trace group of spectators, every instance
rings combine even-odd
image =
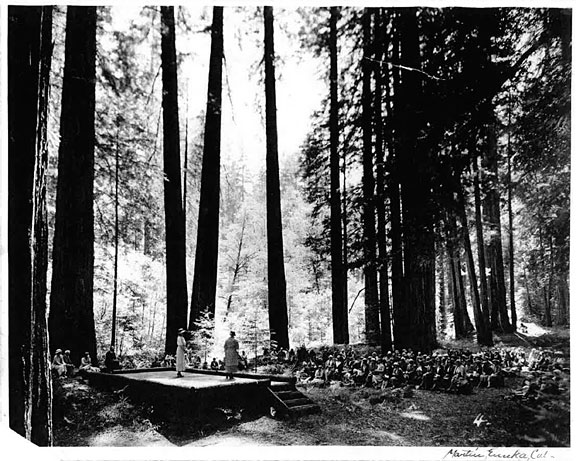
[[[351,349],[324,349],[318,352],[300,347],[296,353],[287,355],[288,363],[292,361],[297,379],[300,384],[322,387],[338,381],[343,386],[359,386],[383,389],[401,387],[409,385],[425,390],[440,390],[458,393],[471,393],[474,387],[504,387],[504,378],[521,371],[562,369],[565,365],[563,356],[547,350],[534,349],[528,354],[521,348],[494,348],[474,353],[467,350],[441,350],[428,354],[410,350],[390,351],[385,354],[371,353],[360,354]]]
[[[52,359],[51,368],[54,377],[58,378],[73,377],[78,373],[81,375],[85,372],[113,371],[114,370],[120,368],[120,366],[113,348],[111,347],[105,356],[104,364],[104,368],[102,369],[93,365],[89,352],[85,352],[81,358],[77,368],[70,357],[71,351],[69,350],[56,349],[56,350]]]
[[[76,375],[77,369],[72,360],[70,354],[71,354],[70,350],[65,350],[63,353],[62,349],[56,349],[51,366],[53,376],[58,378],[73,377]],[[91,371],[101,371],[98,367],[93,366],[89,352],[86,352],[81,358],[78,368],[78,372]]]

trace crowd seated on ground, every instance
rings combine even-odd
[[[57,348],[52,359],[51,366],[52,374],[54,378],[70,378],[76,376],[76,368],[70,356],[71,352],[67,349],[63,354],[62,349]],[[89,352],[86,352],[82,358],[78,367],[78,372],[80,376],[83,376],[84,372],[88,371],[91,372],[98,372],[102,370],[99,367],[93,366]]]
[[[505,386],[505,377],[515,375],[521,371],[551,371],[564,368],[564,359],[561,353],[534,348],[527,356],[523,348],[493,348],[474,353],[467,350],[442,350],[429,354],[407,350],[390,351],[385,354],[372,353],[361,354],[350,348],[324,348],[318,351],[308,350],[302,345],[294,354],[290,352],[276,355],[276,359],[290,364],[293,368],[299,384],[321,387],[335,383],[345,386],[358,386],[382,389],[389,388],[396,388],[410,385],[422,390],[443,391],[465,394],[479,387],[493,388]]]

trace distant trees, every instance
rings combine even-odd
[[[204,133],[204,151],[203,156],[195,263],[192,295],[189,324],[189,329],[194,329],[201,313],[206,311],[213,317],[215,312],[218,264],[219,220],[220,198],[220,155],[221,133],[222,79],[223,45],[223,7],[214,6],[211,34],[212,42],[211,46],[205,128]]]
[[[178,111],[177,70],[175,38],[174,7],[168,6],[161,6],[161,15],[162,81],[163,94],[162,98],[164,143],[164,198],[166,237],[166,286],[167,300],[166,335],[165,349],[167,353],[175,353],[177,330],[186,326],[187,314],[187,292],[184,212],[182,202],[179,125]]]
[[[280,196],[280,188],[278,154],[278,137],[276,107],[274,36],[274,20],[272,7],[264,6],[264,54],[265,76],[266,118],[266,200],[267,218],[266,222],[268,250],[268,303],[271,340],[276,342],[278,346],[286,348],[289,346],[288,329],[288,316],[286,298],[286,279],[284,267],[284,258]]]
[[[9,342],[9,422],[12,429],[33,443],[42,446],[52,446],[52,394],[46,320],[46,275],[48,259],[48,235],[46,201],[46,174],[48,162],[47,141],[47,121],[50,68],[52,52],[52,7],[9,6],[8,11],[8,55],[10,60],[8,70],[8,236]]]
[[[93,204],[94,193],[95,95],[96,23],[96,7],[85,7],[71,6],[67,7],[65,57],[60,124],[60,142],[58,160],[58,179],[55,217],[49,323],[50,339],[50,348],[52,352],[57,348],[70,349],[72,358],[78,364],[83,352],[89,352],[95,365],[97,361],[96,339],[93,312],[94,251],[94,227]]]
[[[569,47],[569,14],[559,10],[484,9],[480,11],[458,8],[441,10],[424,8],[381,9],[363,10],[342,7],[342,43],[347,45],[349,60],[341,71],[345,85],[341,102],[344,139],[342,151],[351,153],[347,171],[363,179],[350,187],[352,203],[350,240],[343,245],[352,250],[351,268],[364,269],[366,341],[374,344],[375,302],[380,306],[381,347],[410,348],[427,351],[436,346],[436,290],[441,288],[442,307],[451,306],[456,337],[465,337],[475,332],[479,344],[492,345],[492,331],[513,332],[517,320],[516,299],[522,293],[533,311],[535,292],[540,293],[542,322],[551,323],[551,305],[556,302],[559,318],[565,321],[566,291],[554,275],[557,259],[552,255],[565,244],[555,245],[546,230],[548,223],[562,234],[567,201],[561,192],[553,207],[554,216],[539,212],[538,232],[527,245],[533,249],[525,253],[521,245],[501,219],[501,197],[507,187],[510,228],[514,222],[514,232],[522,235],[519,222],[535,221],[516,217],[517,213],[528,216],[527,204],[545,197],[533,188],[530,200],[513,176],[547,172],[555,160],[535,163],[517,151],[536,142],[521,143],[528,133],[515,120],[536,120],[537,112],[525,111],[519,101],[548,101],[543,92],[556,95],[559,107],[551,118],[561,128],[553,135],[544,133],[549,125],[540,123],[540,139],[557,139],[551,159],[566,149],[562,138],[567,128],[564,106],[568,63],[563,57]],[[324,183],[319,179],[325,166],[322,135],[314,134],[305,146],[304,174],[309,183],[308,198],[314,205],[314,216],[321,216]],[[514,290],[514,268],[522,258],[535,274],[524,271],[525,288]],[[503,157],[502,126],[506,126],[508,170],[516,172],[503,181],[501,163]],[[527,83],[536,81],[546,67],[552,83],[541,93]],[[375,203],[378,255],[370,243],[373,239],[370,203]],[[328,125],[326,114],[319,113],[315,131]],[[531,34],[531,43],[522,47],[518,38],[521,33]],[[314,240],[309,242],[320,257],[325,249]],[[391,339],[386,331],[391,310],[393,332]],[[551,177],[532,176],[549,185]],[[390,287],[392,308],[386,303]],[[562,189],[563,179],[552,182]],[[510,145],[515,147],[516,154],[511,156]],[[378,267],[377,277],[370,267]],[[475,322],[470,321],[469,305]]]

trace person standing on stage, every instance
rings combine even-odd
[[[178,331],[177,342],[176,361],[176,365],[177,377],[183,377],[182,373],[185,369],[186,342],[184,335],[185,331],[182,327]]]
[[[239,345],[238,341],[235,338],[235,332],[231,330],[230,336],[225,342],[224,346],[225,356],[225,361],[226,379],[234,379],[232,374],[238,371],[238,367],[239,357],[238,353]]]

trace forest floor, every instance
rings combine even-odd
[[[560,392],[554,395],[540,393],[537,398],[524,399],[514,393],[521,389],[527,376],[508,377],[504,388],[476,388],[472,396],[417,390],[410,397],[369,389],[334,386],[326,388],[299,388],[321,406],[321,413],[290,420],[274,419],[268,416],[252,415],[246,410],[239,421],[216,412],[204,421],[168,421],[155,415],[152,408],[133,403],[119,391],[107,392],[90,387],[80,379],[66,379],[58,382],[54,391],[54,446],[131,446],[135,447],[198,446],[331,445],[374,446],[461,446],[496,447],[506,446],[537,447],[544,446],[561,447],[570,446],[570,375],[567,371],[559,377]],[[497,337],[497,346],[542,347],[562,351],[569,361],[570,338],[568,329],[540,329],[521,338],[513,335]],[[443,346],[476,349],[473,343],[452,342]],[[479,414],[484,423],[475,423]]]

